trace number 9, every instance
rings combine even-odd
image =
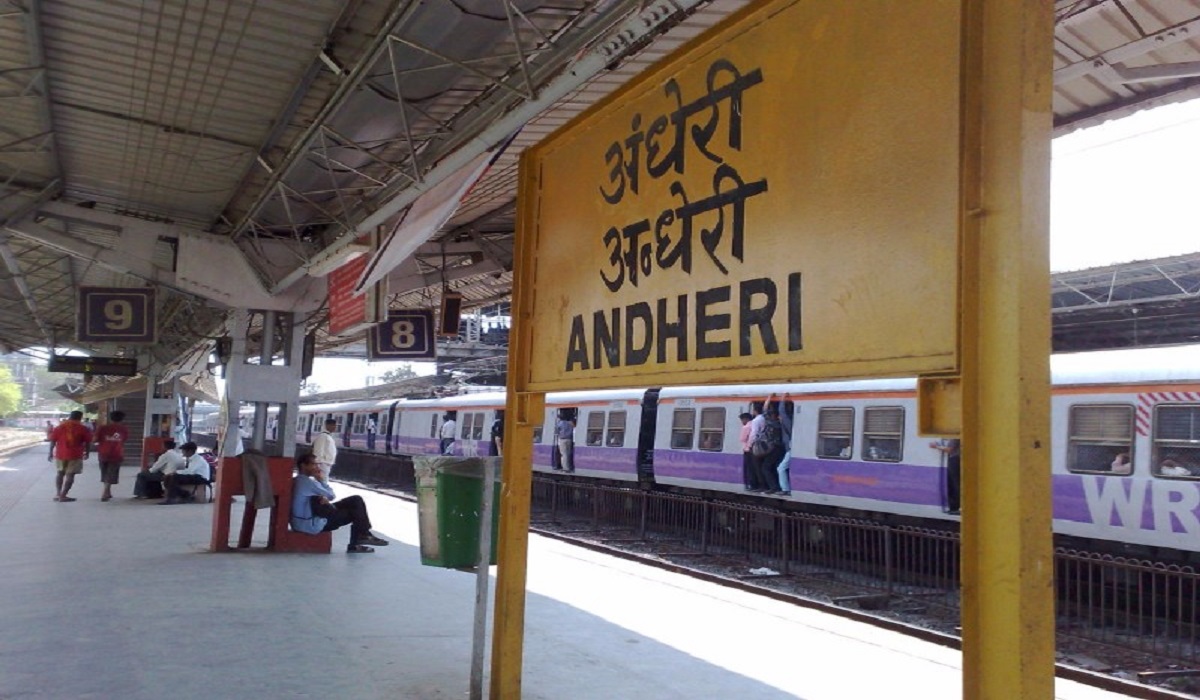
[[[134,320],[133,305],[127,300],[111,300],[104,303],[103,311],[105,329],[113,331],[129,330],[132,326]]]

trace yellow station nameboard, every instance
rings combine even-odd
[[[773,381],[954,371],[958,368],[960,181],[960,3],[954,0],[871,4],[783,1],[755,5],[679,51],[523,155],[520,243],[532,288],[530,391],[624,386]]]

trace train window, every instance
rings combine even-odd
[[[864,409],[863,438],[863,455],[866,460],[871,461],[900,462],[903,449],[904,409],[899,407],[871,407]]]
[[[820,409],[818,417],[817,456],[821,458],[832,459],[849,459],[852,455],[852,441],[854,425],[854,408],[843,408],[827,407]]]
[[[303,433],[305,430],[305,424],[308,417],[305,413],[297,416],[296,429],[298,433]]]
[[[340,434],[343,430],[345,423],[345,415],[338,415],[334,417],[336,422],[335,432]]]
[[[352,426],[352,433],[359,434],[365,432],[365,426],[366,414],[360,414],[362,413],[354,415]]]
[[[439,417],[436,412],[431,415],[431,424],[429,437],[435,439],[439,438]]]
[[[604,411],[593,411],[588,413],[585,439],[587,446],[602,446],[603,442],[603,436],[606,417]]]
[[[475,418],[474,424],[472,430],[472,439],[477,440],[482,440],[484,431],[485,414],[482,412],[478,412],[474,414]]]
[[[610,447],[620,447],[624,445],[626,422],[626,411],[613,411],[608,414],[607,436],[605,444]]]
[[[1160,405],[1155,408],[1155,415],[1153,439],[1153,460],[1155,475],[1179,478],[1200,478],[1200,405]]]
[[[1112,473],[1128,475],[1132,470],[1134,410],[1132,405],[1074,405],[1070,407],[1067,469],[1072,472]]]
[[[539,425],[534,427],[533,434],[533,440],[534,444],[541,444],[542,440],[543,426]]]
[[[699,449],[709,451],[721,451],[723,447],[725,420],[725,408],[705,408],[701,410],[700,425],[700,440]]]
[[[475,434],[475,421],[478,420],[480,424],[484,423],[484,414],[480,413],[459,413],[457,419],[462,421],[462,430],[459,432],[463,439],[480,439],[477,437],[473,437]],[[480,425],[480,433],[482,433],[482,425]]]
[[[693,441],[695,430],[695,421],[696,413],[695,409],[675,409],[673,414],[670,447],[674,449],[692,449]]]

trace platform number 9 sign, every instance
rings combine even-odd
[[[155,343],[155,292],[153,288],[127,288],[81,287],[78,312],[77,339],[84,342],[104,342],[108,341],[142,343]]]

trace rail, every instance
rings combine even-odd
[[[916,613],[953,630],[960,614],[960,541],[957,531],[886,524],[868,520],[779,511],[772,508],[620,486],[535,477],[532,492],[534,524],[555,523],[562,534],[592,534],[610,544],[645,548],[655,556],[680,560],[735,561],[743,579],[788,579],[812,584],[831,601],[883,612]],[[1190,568],[1060,548],[1055,554],[1059,647],[1088,649],[1096,644],[1186,664],[1200,663],[1195,615],[1200,594],[1200,575]]]

